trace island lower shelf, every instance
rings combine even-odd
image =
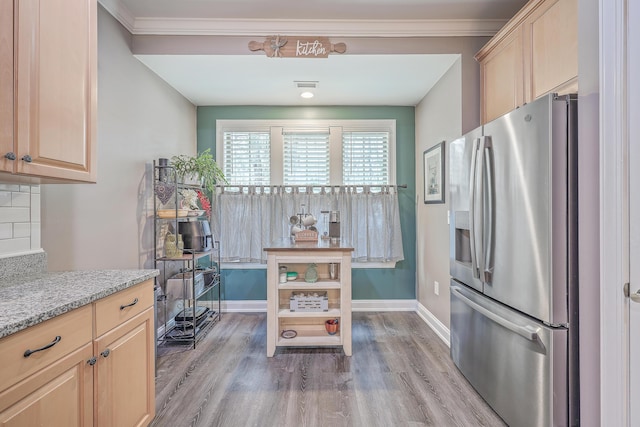
[[[338,346],[343,344],[342,335],[340,329],[340,323],[337,331],[334,335],[329,334],[325,328],[325,320],[339,318],[335,316],[339,316],[338,310],[331,310],[334,311],[334,318],[325,313],[313,313],[321,316],[309,317],[281,317],[279,320],[279,334],[277,344],[279,346]],[[283,336],[285,331],[295,331],[295,337],[291,338],[286,338]]]

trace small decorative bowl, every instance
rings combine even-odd
[[[188,216],[191,217],[197,217],[201,216],[206,212],[203,210],[189,210],[188,212]]]
[[[291,272],[287,272],[287,280],[290,281],[296,280],[298,276],[298,273],[293,271]]]

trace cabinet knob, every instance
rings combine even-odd
[[[97,362],[97,358],[94,356],[92,357],[88,360],[87,359],[87,364],[89,364],[91,366],[95,365]]]
[[[22,157],[22,160],[28,163],[31,163],[32,162],[32,158],[31,156],[27,154]]]
[[[9,152],[4,155],[5,158],[12,161],[16,159],[16,154],[12,152]]]
[[[106,349],[102,352],[99,354],[105,358],[108,357],[110,353],[110,349],[106,348],[108,349]]]

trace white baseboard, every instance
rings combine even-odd
[[[449,348],[450,346],[450,332],[448,328],[438,319],[424,306],[418,302],[417,305],[417,313],[438,336]]]
[[[416,312],[447,346],[450,346],[450,330],[425,307],[416,300],[406,299],[404,300],[352,300],[352,311],[357,312],[392,311],[412,311]],[[223,312],[267,312],[267,304],[266,300],[226,300],[221,303]]]
[[[223,300],[221,303],[221,308],[222,312],[267,312],[267,300]]]
[[[352,311],[357,312],[387,311],[416,311],[416,299],[406,300],[352,300]]]
[[[366,312],[369,311],[416,311],[416,300],[352,300],[352,311]],[[266,312],[267,305],[265,300],[227,300],[222,302],[222,312]]]

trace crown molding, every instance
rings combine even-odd
[[[266,36],[276,34],[288,34],[302,36],[351,37],[435,37],[482,36],[491,37],[506,24],[508,20],[474,20],[468,19],[406,20],[302,20],[282,19],[278,20],[248,19],[171,18],[136,18],[120,0],[99,0],[100,4],[124,26],[133,35],[209,35],[232,36]]]
[[[103,6],[108,12],[126,28],[129,32],[133,34],[135,26],[135,18],[129,9],[119,0],[99,0],[99,4]]]
[[[312,36],[320,34],[329,37],[441,37],[464,36],[493,36],[508,21],[504,20],[344,20],[267,20],[255,19],[251,20],[231,19],[177,19],[155,18],[136,18],[131,33],[137,35],[211,35],[234,36],[266,36],[276,34],[294,34],[300,36]]]

